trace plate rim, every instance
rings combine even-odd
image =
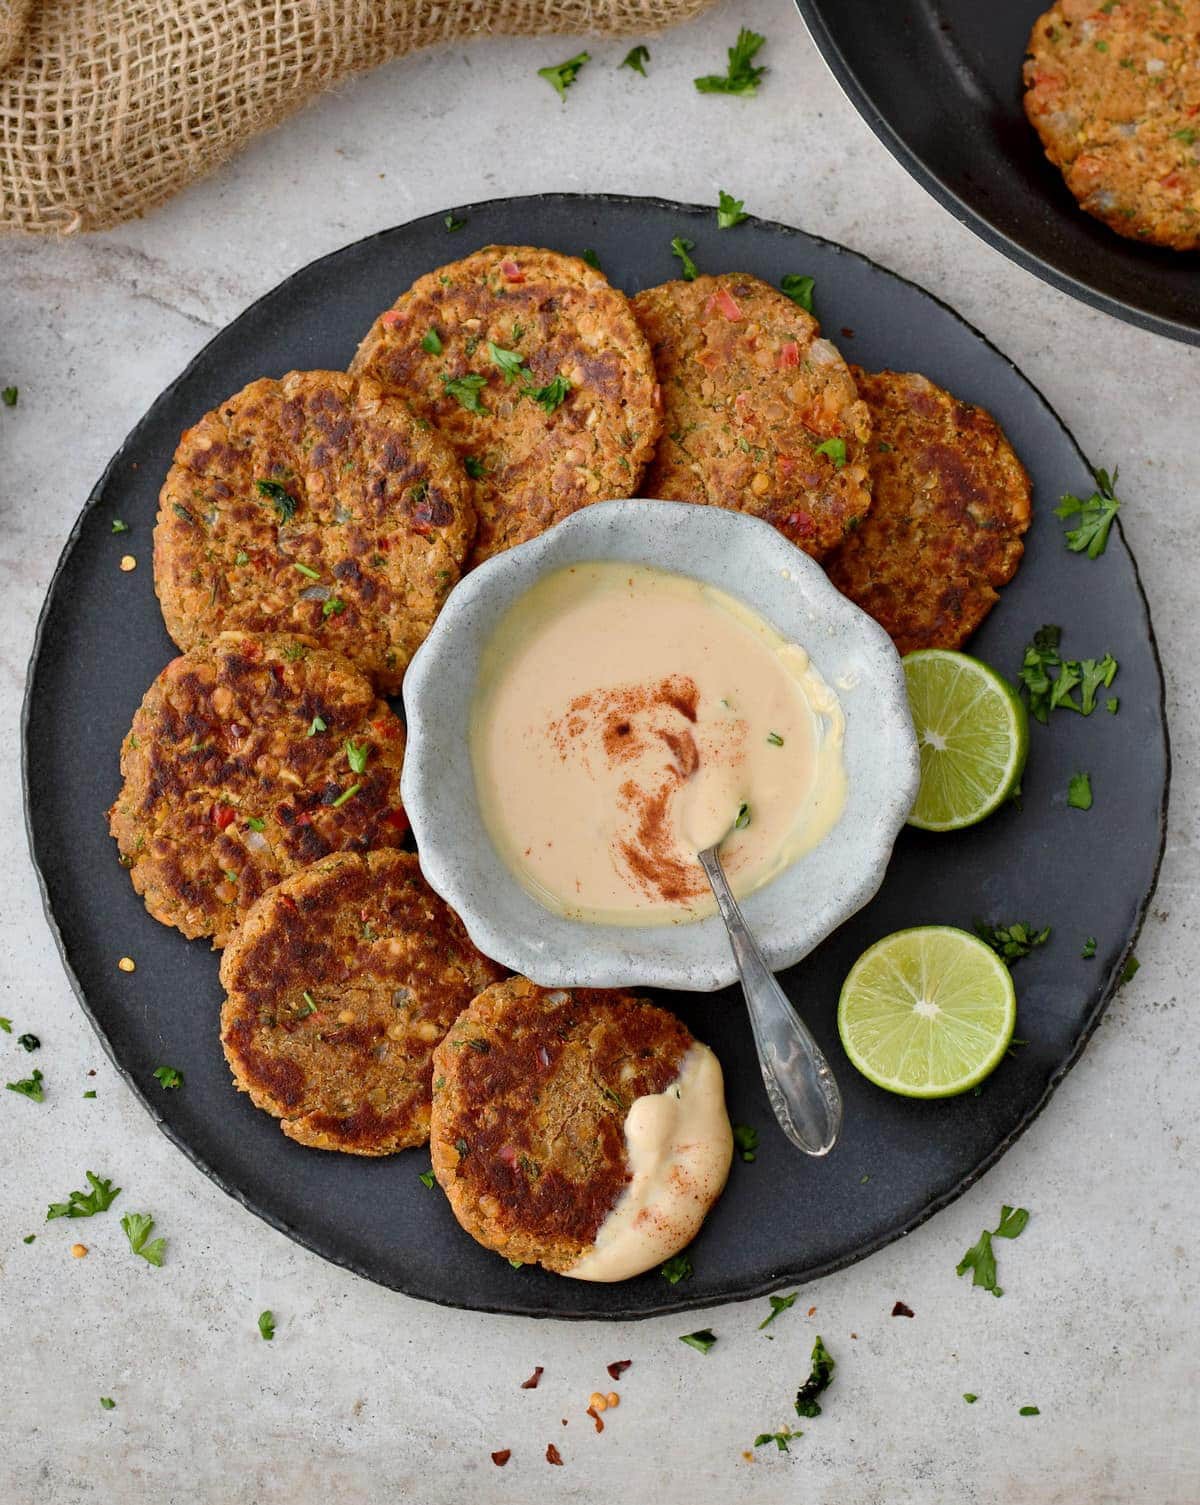
[[[986,244],[1035,277],[1089,307],[1154,334],[1188,345],[1200,346],[1200,323],[1192,325],[1141,308],[1098,290],[1038,256],[1000,228],[960,196],[905,142],[867,93],[829,31],[818,0],[794,0],[809,37],[842,93],[890,154],[934,201]]]
[[[1161,726],[1164,770],[1153,871],[1126,938],[1068,1055],[1051,1074],[1042,1093],[1017,1124],[975,1166],[903,1224],[795,1276],[781,1270],[748,1287],[721,1287],[707,1294],[690,1296],[671,1286],[671,1295],[651,1306],[623,1313],[600,1309],[565,1312],[520,1297],[503,1305],[433,1295],[371,1273],[359,1260],[292,1226],[284,1217],[255,1205],[248,1195],[207,1162],[158,1112],[148,1091],[118,1059],[71,965],[37,850],[32,811],[29,729],[43,644],[62,576],[87,521],[140,429],[159,406],[169,401],[232,324],[318,265],[407,229],[443,218],[446,208],[368,234],[304,263],[245,306],[209,338],[136,420],[92,487],[65,540],[47,584],[30,651],[19,719],[22,822],[43,913],[72,992],[117,1074],[166,1138],[190,1163],[245,1210],[308,1251],[370,1283],[437,1306],[492,1315],[565,1321],[631,1322],[762,1298],[788,1285],[807,1285],[865,1260],[910,1233],[960,1197],[993,1168],[1039,1116],[1084,1051],[1117,990],[1119,977],[1135,948],[1159,880],[1166,843],[1172,769],[1172,754],[1162,659],[1139,566],[1117,516],[1114,527],[1129,561],[1158,683],[1157,709]],[[751,220],[772,232],[801,235],[913,289],[945,311],[1013,371],[1052,418],[1084,465],[1091,468],[1074,436],[1042,392],[1000,348],[938,295],[844,244],[782,222],[751,215]],[[468,215],[518,204],[611,205],[650,207],[688,216],[711,216],[712,207],[647,195],[558,191],[506,196],[454,205],[454,213]]]

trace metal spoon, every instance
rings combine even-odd
[[[767,1097],[787,1138],[804,1153],[814,1156],[826,1155],[835,1145],[842,1121],[843,1107],[840,1091],[824,1054],[772,974],[730,888],[719,857],[720,841],[698,853],[726,927],[748,1008]]]

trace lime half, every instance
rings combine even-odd
[[[854,1066],[877,1086],[906,1096],[932,1098],[956,1095],[982,1082],[1003,1058],[1015,1029],[1016,999],[1009,969],[993,950],[974,936],[957,928],[930,926],[899,931],[874,944],[856,961],[842,988],[837,1022],[843,1046]]]
[[[925,830],[942,831],[961,829],[984,819],[1009,798],[1018,787],[1028,751],[1028,717],[1024,706],[1009,683],[983,662],[963,653],[933,649],[909,653],[903,661],[910,707],[918,740],[921,770],[920,789],[908,823]]]

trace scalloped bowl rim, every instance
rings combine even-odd
[[[803,647],[843,704],[848,792],[844,813],[830,835],[741,904],[773,971],[796,964],[875,895],[883,879],[896,837],[911,810],[919,782],[919,761],[900,659],[884,629],[836,590],[821,568],[768,524],[743,514],[689,503],[631,499],[591,504],[527,543],[495,556],[465,576],[448,597],[430,633],[408,667],[403,690],[408,734],[401,790],[427,882],[461,917],[474,944],[492,958],[546,987],[659,987],[711,992],[736,981],[736,969],[719,915],[679,925],[623,926],[592,924],[554,914],[523,888],[495,851],[479,810],[467,735],[479,656],[506,610],[546,573],[571,564],[608,560],[651,565],[709,583],[734,595]]]

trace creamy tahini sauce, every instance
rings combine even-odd
[[[685,1054],[678,1077],[663,1093],[635,1098],[625,1121],[625,1140],[631,1179],[598,1231],[593,1247],[565,1274],[571,1278],[607,1283],[628,1278],[662,1263],[692,1241],[725,1184],[732,1159],[732,1134],[724,1102],[722,1070],[712,1050],[697,1041]]]
[[[483,656],[469,735],[482,816],[498,851],[519,881],[549,909],[590,922],[648,924],[691,920],[712,912],[711,894],[695,854],[730,830],[743,804],[747,814],[722,845],[722,860],[736,893],[743,896],[763,885],[829,832],[844,806],[843,715],[836,696],[803,651],[730,595],[688,577],[643,566],[598,561],[560,569],[539,582],[508,611]]]

